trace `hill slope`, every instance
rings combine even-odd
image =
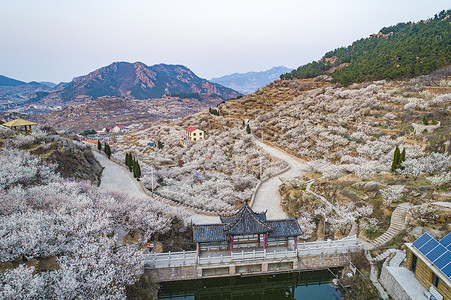
[[[124,97],[134,99],[139,99],[160,98],[164,96],[184,94],[202,94],[217,95],[225,99],[237,97],[239,93],[235,91],[210,82],[197,76],[189,69],[181,65],[169,65],[163,64],[148,66],[139,62],[132,63],[124,62],[115,62],[108,66],[99,69],[92,72],[87,75],[78,77],[71,81],[60,91],[57,94],[63,102],[70,102],[77,98],[95,98],[103,96],[109,96]]]
[[[378,34],[374,34],[367,38],[358,40],[349,46],[336,49],[325,54],[320,61],[307,64],[280,77],[283,79],[313,77],[330,72],[334,81],[347,85],[353,82],[360,82],[369,80],[390,79],[415,76],[429,73],[451,62],[451,25],[450,20],[451,10],[441,12],[432,19],[415,23],[409,22],[383,28]]]
[[[233,74],[211,79],[212,82],[217,83],[235,90],[240,92],[244,94],[249,94],[279,78],[280,75],[287,72],[290,72],[292,69],[282,66],[274,67],[268,70],[260,72],[235,73]]]

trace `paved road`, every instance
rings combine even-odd
[[[300,159],[287,154],[279,149],[267,145],[253,137],[253,142],[272,156],[276,157],[285,161],[290,166],[290,170],[282,174],[269,179],[261,185],[255,197],[255,199],[252,205],[252,209],[256,211],[263,211],[267,210],[267,219],[278,219],[287,218],[286,214],[282,209],[280,203],[281,200],[278,191],[279,187],[282,183],[281,178],[288,179],[303,175],[306,171],[305,162]]]
[[[101,178],[101,183],[99,188],[104,191],[111,191],[116,190],[127,194],[132,197],[143,198],[152,198],[144,192],[139,182],[133,178],[132,173],[130,172],[120,165],[108,159],[103,155],[94,150],[93,149],[94,156],[104,168]],[[193,213],[188,217],[184,219],[187,224],[191,222],[198,224],[219,223],[219,217],[202,215]],[[154,198],[153,199],[158,201],[158,199]]]

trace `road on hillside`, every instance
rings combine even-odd
[[[93,149],[94,156],[104,168],[102,173],[101,180],[100,189],[104,191],[118,191],[123,192],[132,197],[141,198],[151,198],[151,197],[144,192],[140,184],[126,168],[112,161],[102,154]],[[192,222],[195,224],[220,223],[219,217],[215,216],[208,216],[194,213],[184,220],[186,224]],[[152,198],[156,201],[161,201],[157,198]],[[170,204],[165,203],[166,205]]]
[[[253,142],[269,154],[285,161],[291,167],[287,172],[271,178],[260,186],[251,208],[256,211],[263,211],[267,210],[267,219],[280,219],[287,218],[286,214],[282,209],[280,204],[281,200],[278,192],[279,186],[283,183],[280,178],[288,179],[300,176],[302,176],[306,171],[305,161],[290,155],[279,149],[266,145],[254,137],[253,138]]]

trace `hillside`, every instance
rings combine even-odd
[[[30,117],[29,118],[41,124],[49,126],[56,129],[62,129],[71,132],[79,133],[88,129],[94,129],[98,130],[109,126],[113,127],[120,124],[125,125],[129,125],[133,124],[141,126],[145,123],[177,118],[183,117],[197,113],[209,107],[213,107],[224,100],[218,96],[214,97],[206,95],[195,95],[193,99],[188,95],[184,97],[166,97],[158,99],[152,99],[140,100],[106,96],[87,101],[82,104],[67,107],[62,110],[43,115]]]
[[[321,60],[307,64],[281,76],[282,79],[299,78],[309,78],[330,73],[334,82],[338,82],[346,86],[351,83],[371,80],[390,79],[416,76],[429,73],[451,62],[451,25],[450,20],[451,10],[441,12],[433,18],[415,23],[409,22],[382,28],[379,33],[373,34],[369,37],[360,39],[349,46],[336,49],[325,54]]]
[[[124,97],[130,99],[141,99],[160,98],[164,96],[190,95],[194,94],[199,95],[208,95],[225,99],[237,97],[239,93],[228,88],[210,82],[195,75],[192,71],[185,67],[180,65],[169,65],[163,64],[148,66],[139,62],[132,63],[124,62],[115,62],[110,65],[94,71],[84,76],[77,77],[65,85],[62,90],[50,94],[43,101],[60,102],[66,105],[77,103],[81,103],[87,100],[103,96]]]
[[[268,70],[259,72],[235,73],[233,74],[211,79],[211,82],[217,83],[235,90],[243,94],[249,94],[254,92],[260,88],[266,85],[279,78],[280,75],[291,71],[292,69],[282,66],[274,67]]]

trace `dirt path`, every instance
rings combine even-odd
[[[270,155],[283,160],[291,167],[287,172],[271,178],[267,182],[262,183],[256,195],[251,208],[256,211],[263,211],[267,210],[267,219],[280,219],[287,218],[286,214],[282,209],[280,203],[281,200],[278,191],[279,187],[282,183],[281,178],[287,179],[302,176],[305,172],[305,162],[298,158],[292,156],[279,149],[266,145],[254,137],[253,142],[260,147]]]

